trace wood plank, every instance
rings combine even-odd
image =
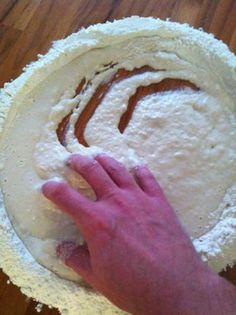
[[[0,22],[2,22],[4,18],[5,18],[15,5],[17,1],[18,0],[1,0],[0,3]]]
[[[3,25],[10,26],[16,29],[20,30],[24,30],[27,26],[29,22],[30,22],[41,1],[42,0],[20,0],[22,1],[17,1],[10,11],[9,12],[2,21]]]
[[[230,0],[153,0],[85,0],[0,0],[0,87],[5,82],[15,78],[19,75],[24,66],[37,58],[37,54],[46,52],[50,46],[52,41],[66,36],[72,32],[79,30],[83,26],[98,23],[133,15],[148,16],[158,17],[163,19],[170,18],[174,21],[191,24],[196,27],[201,27],[206,31],[210,32],[230,46],[231,50],[236,54],[236,0]],[[14,284],[7,284],[7,276],[0,272],[0,315],[34,315],[39,314],[35,308],[37,303],[26,298]],[[236,284],[236,268],[222,272],[222,275]],[[50,310],[45,305],[42,310],[41,315],[58,315],[58,310]]]
[[[10,66],[9,61],[11,61],[12,60],[8,58],[14,50],[15,48],[16,50],[17,40],[22,32],[16,29],[0,24],[0,69],[2,65],[2,69],[3,73],[0,72],[2,77],[4,78],[4,75],[9,71],[4,69],[10,69]]]

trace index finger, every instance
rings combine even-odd
[[[76,222],[78,224],[82,234],[86,237],[88,226],[92,223],[95,204],[93,201],[83,196],[66,183],[53,181],[49,181],[42,186],[42,191],[44,196],[58,206],[62,210],[71,216]]]

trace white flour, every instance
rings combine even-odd
[[[55,245],[63,239],[81,240],[78,230],[72,220],[43,197],[40,192],[41,184],[48,179],[66,179],[85,194],[92,195],[85,182],[64,167],[64,160],[73,152],[91,155],[104,151],[112,155],[129,167],[139,163],[147,163],[159,181],[202,257],[214,270],[219,271],[236,260],[236,121],[235,117],[236,97],[236,58],[223,43],[216,40],[212,36],[184,25],[147,18],[133,17],[111,23],[92,26],[55,43],[49,53],[27,67],[22,75],[2,90],[0,107],[1,149],[1,176],[0,181],[5,203],[0,205],[0,265],[25,294],[51,306],[58,307],[63,314],[113,314],[120,312],[101,296],[91,293],[77,283],[68,280],[79,281],[78,276],[57,259],[55,252]],[[133,70],[147,65],[157,70],[138,73],[114,83],[102,99],[99,106],[87,125],[84,138],[90,147],[80,144],[74,134],[75,124],[82,111],[100,84],[108,81],[121,69]],[[117,128],[121,116],[126,110],[129,99],[136,91],[138,87],[160,82],[166,78],[188,80],[198,87],[199,92],[188,88],[148,95],[139,101],[125,131],[121,134]],[[73,110],[66,136],[66,146],[61,146],[56,134],[58,123]],[[81,94],[74,97],[76,88],[84,77],[88,83]],[[17,233],[13,229],[7,215],[6,210]]]

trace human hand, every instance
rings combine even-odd
[[[44,185],[42,189],[44,195],[75,220],[86,242],[83,246],[76,246],[70,241],[62,243],[57,249],[59,255],[65,263],[84,278],[91,286],[99,291],[119,307],[134,314],[157,315],[188,314],[224,314],[229,315],[229,313],[216,313],[218,301],[210,301],[213,288],[219,285],[221,279],[215,275],[202,263],[189,238],[184,231],[173,209],[167,200],[162,190],[149,170],[144,166],[135,167],[132,176],[121,163],[105,155],[100,155],[93,159],[78,155],[72,155],[69,160],[68,165],[75,171],[82,175],[95,191],[97,197],[96,201],[89,200],[73,189],[67,183],[49,182]]]

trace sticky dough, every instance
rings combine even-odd
[[[101,310],[110,309],[113,315],[116,310],[99,296],[94,295],[94,306],[81,302],[87,295],[87,291],[79,285],[80,278],[56,257],[55,246],[62,240],[73,240],[82,243],[82,238],[74,222],[41,195],[40,188],[47,179],[66,180],[74,187],[89,197],[93,197],[93,193],[84,180],[65,167],[64,162],[72,152],[93,156],[100,152],[108,153],[129,167],[143,162],[148,165],[160,183],[202,258],[217,272],[236,259],[236,121],[235,116],[236,94],[236,59],[226,46],[209,35],[184,25],[147,18],[133,17],[111,23],[92,26],[55,43],[47,55],[40,57],[38,61],[28,66],[20,77],[11,83],[5,85],[1,95],[0,115],[1,139],[1,176],[0,181],[3,197],[0,213],[0,263],[4,269],[23,290],[27,294],[72,314],[81,304],[93,314],[96,307]],[[123,134],[119,131],[118,126],[121,116],[126,111],[129,100],[135,93],[138,87],[160,82],[166,78],[187,80],[199,89],[184,88],[151,94],[139,100],[131,119]],[[86,126],[84,137],[89,147],[82,145],[75,136],[75,125],[84,109],[100,85],[110,81],[121,68],[131,71],[150,65],[150,70],[134,74],[113,83],[101,99],[100,104]],[[72,111],[63,146],[59,141],[56,132],[59,122]],[[42,280],[32,283],[36,276],[47,277],[47,296],[44,292]],[[9,267],[9,261],[20,261],[24,271],[23,276],[18,274],[19,266]],[[70,291],[77,292],[70,300],[71,304],[67,306],[66,298]],[[84,78],[86,82],[78,95],[74,92]],[[50,290],[56,285],[64,288],[62,292]],[[30,290],[25,285],[27,276]]]

